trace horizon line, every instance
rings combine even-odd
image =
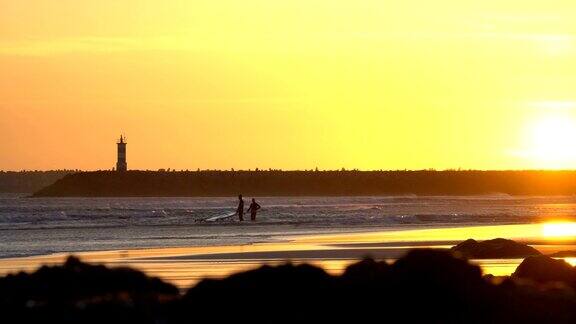
[[[234,168],[226,169],[203,169],[199,168],[193,169],[182,169],[161,168],[157,169],[131,169],[121,172],[549,172],[576,172],[576,169],[499,169],[485,169],[463,168],[452,168],[438,169],[434,168],[404,169],[360,169],[356,168],[352,169],[345,168],[333,169],[322,169],[318,168],[306,169],[280,169],[270,168],[238,169]],[[114,169],[29,169],[13,170],[7,169],[5,170],[0,170],[0,173],[25,173],[58,172],[118,172]]]

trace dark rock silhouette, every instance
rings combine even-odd
[[[543,256],[530,257],[521,265],[513,276],[498,284],[484,278],[479,268],[447,251],[433,250],[412,250],[407,255],[392,263],[367,259],[351,265],[339,276],[334,276],[315,266],[286,264],[278,266],[265,266],[217,280],[211,279],[202,281],[182,295],[172,286],[129,269],[113,269],[85,264],[72,257],[62,266],[41,268],[36,273],[11,275],[0,279],[0,309],[4,319],[17,318],[20,323],[227,323],[233,322],[244,323],[369,323],[373,322],[408,323],[573,323],[576,319],[576,293],[568,286],[549,285],[550,281],[572,282],[574,271],[570,266]]]
[[[550,257],[541,255],[543,256],[535,256],[526,258],[517,268],[512,277],[517,278],[528,279],[542,283],[547,282],[561,282],[576,288],[576,269],[566,262],[567,261],[554,259]]]
[[[549,257],[558,258],[571,258],[576,257],[576,251],[561,251],[548,255]]]
[[[355,322],[361,323],[374,321],[444,323],[464,323],[505,322],[508,317],[512,319],[524,318],[518,310],[506,311],[506,305],[510,304],[504,290],[483,279],[480,269],[464,260],[453,257],[450,252],[437,250],[414,250],[392,264],[366,259],[348,267],[342,275],[334,277],[311,267],[287,265],[276,267],[265,267],[219,280],[206,280],[189,290],[181,302],[181,309],[201,308],[205,314],[215,314],[210,317],[218,322],[247,321],[254,323],[266,323],[270,322],[289,323],[300,321],[304,315],[308,322],[334,322],[338,323]],[[215,303],[222,295],[233,304],[226,304],[226,312],[221,311],[222,303]],[[258,309],[254,312],[245,311],[244,300]],[[518,309],[524,309],[522,304]]]
[[[481,321],[495,312],[494,306],[488,296],[491,286],[483,279],[480,267],[470,264],[465,260],[453,257],[448,251],[426,250],[412,250],[404,257],[392,264],[390,281],[389,285],[392,289],[389,302],[404,313],[409,321],[458,322]],[[418,312],[413,312],[413,305],[418,305]]]
[[[366,258],[361,261],[348,266],[342,276],[342,280],[346,283],[354,285],[362,285],[362,286],[371,284],[388,279],[390,274],[390,265],[384,261],[376,261],[370,258]]]
[[[183,309],[195,308],[202,310],[204,314],[210,314],[212,320],[222,323],[231,321],[263,323],[267,321],[285,323],[291,323],[298,322],[305,313],[307,319],[321,320],[320,313],[330,317],[328,305],[334,302],[333,297],[337,296],[335,289],[335,279],[320,268],[309,265],[298,265],[287,264],[275,267],[266,266],[253,270],[233,275],[223,280],[204,280],[195,287],[189,290],[183,299]],[[224,306],[226,311],[221,311]]]
[[[152,294],[159,295],[163,294],[170,295],[178,294],[177,288],[156,278],[151,278],[139,271],[128,268],[118,268],[112,269],[99,265],[92,265],[84,263],[75,257],[69,257],[62,266],[44,266],[32,274],[21,273],[4,277],[0,281],[0,291],[7,292],[14,301],[18,301],[19,298],[26,299],[32,298],[37,301],[50,300],[74,300],[91,298],[104,295],[125,293],[129,295]]]
[[[480,242],[472,239],[469,239],[451,248],[451,251],[457,255],[473,259],[482,259],[515,258],[522,258],[537,255],[542,255],[539,251],[527,245],[516,242],[512,240],[499,238]]]
[[[139,271],[128,268],[117,268],[111,269],[104,266],[87,264],[74,257],[69,257],[62,266],[43,266],[34,273],[28,274],[23,272],[5,277],[0,279],[0,309],[4,309],[4,316],[19,318],[21,323],[47,321],[52,320],[58,323],[67,322],[101,323],[102,321],[109,322],[115,318],[130,320],[147,318],[146,312],[158,308],[161,300],[178,297],[177,288],[156,278],[151,278]]]

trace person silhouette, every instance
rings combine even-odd
[[[239,217],[240,222],[241,221],[245,220],[243,219],[244,211],[244,203],[242,195],[241,194],[238,196],[239,202],[237,210],[237,213]]]
[[[262,208],[261,207],[258,203],[257,204],[254,198],[253,198],[248,210],[246,211],[249,212],[250,212],[251,217],[251,221],[255,221],[256,219],[257,211]]]

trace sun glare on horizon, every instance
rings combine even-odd
[[[538,119],[530,126],[529,143],[529,156],[536,163],[538,167],[549,169],[572,169],[576,162],[576,121],[573,116],[566,114],[553,114]]]
[[[576,237],[576,222],[555,222],[553,223],[549,223],[543,224],[542,229],[542,235],[547,238],[572,238]]]

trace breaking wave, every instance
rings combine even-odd
[[[263,206],[256,223],[239,223],[234,217],[214,222],[204,222],[209,218],[233,213],[237,203],[235,198],[75,198],[39,199],[0,197],[0,256],[38,254],[47,251],[65,251],[156,246],[173,246],[181,244],[234,244],[263,240],[267,235],[281,233],[288,228],[310,233],[336,229],[347,230],[412,225],[442,225],[531,223],[548,219],[576,219],[576,197],[514,197],[507,195],[496,194],[485,196],[461,197],[429,197],[407,196],[383,197],[290,197],[258,198],[259,203]]]

